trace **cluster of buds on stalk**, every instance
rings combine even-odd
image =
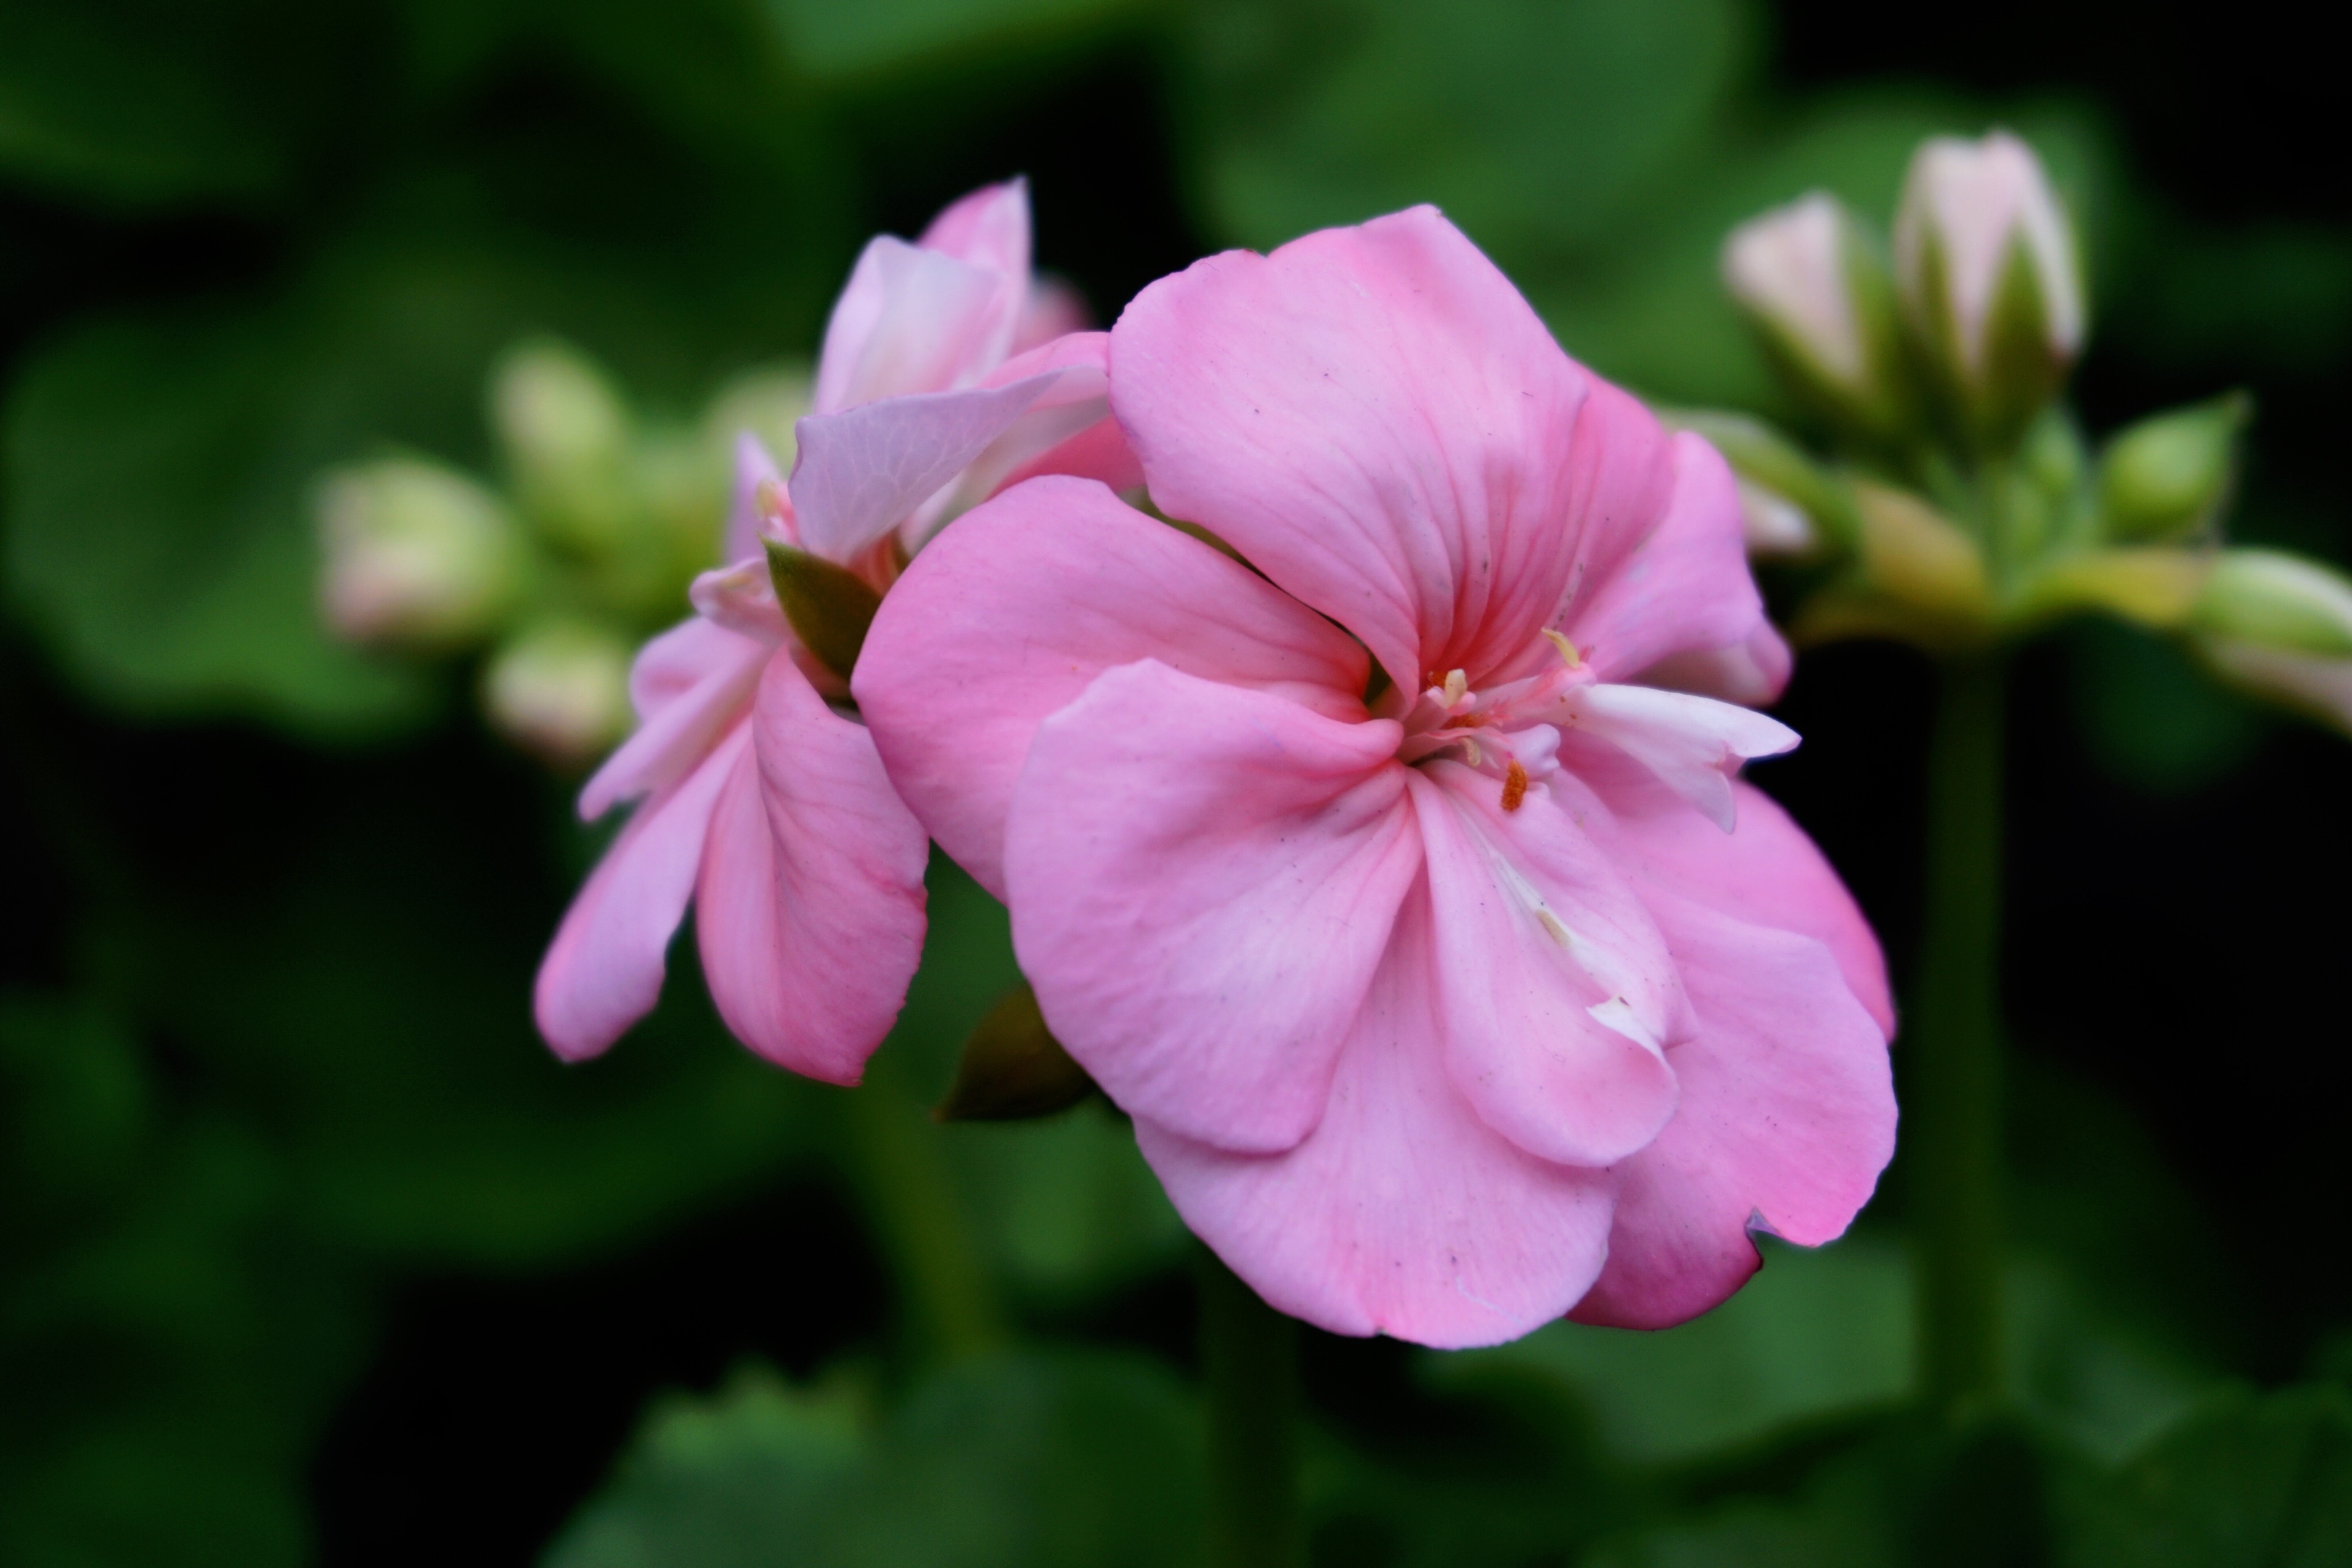
[[[696,419],[664,423],[639,416],[603,369],[569,344],[537,339],[507,351],[488,376],[488,402],[498,477],[479,477],[436,458],[401,451],[331,470],[315,488],[321,613],[336,634],[353,642],[421,658],[480,654],[479,702],[499,731],[562,769],[577,768],[607,750],[632,723],[626,673],[639,643],[674,619],[688,585],[713,557],[724,522],[737,433],[749,428],[790,461],[793,423],[809,406],[808,375],[791,369],[756,372],[730,384]]]
[[[1664,416],[1713,440],[1738,474],[1751,554],[1789,563],[1804,590],[1790,627],[1801,645],[1861,636],[1894,637],[1948,655],[1991,647],[2074,615],[2107,614],[2179,638],[2224,679],[2352,730],[2352,584],[2327,565],[2281,552],[2225,546],[2221,525],[2233,490],[2251,400],[2238,392],[2143,419],[2093,448],[2062,398],[2089,326],[2080,247],[2071,216],[2028,144],[2000,130],[1976,141],[1936,137],[1916,150],[1900,195],[1891,243],[1833,197],[1817,191],[1739,226],[1723,248],[1723,279],[1821,444],[1812,447],[1748,415],[1675,409]]]

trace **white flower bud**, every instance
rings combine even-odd
[[[2083,344],[2085,310],[2074,233],[2036,154],[2018,138],[1998,130],[1977,142],[1935,137],[1922,145],[1913,158],[1901,197],[1895,232],[1895,277],[1935,363],[1979,425],[1996,434],[2014,435],[2049,398]]]
[[[618,546],[632,526],[635,502],[629,474],[633,433],[627,409],[607,377],[580,353],[560,342],[542,341],[520,345],[506,353],[493,373],[490,393],[492,423],[507,456],[518,492],[532,521],[566,545],[594,550]]]
[[[511,602],[523,574],[519,530],[497,498],[461,473],[429,462],[397,457],[330,473],[318,492],[316,512],[323,560],[320,591],[324,616],[338,634],[356,641],[393,641],[446,646],[486,634]]]
[[[621,738],[632,721],[627,683],[633,649],[621,637],[600,626],[572,620],[548,620],[527,628],[499,648],[483,673],[482,700],[492,724],[514,742],[560,765],[572,768],[586,763]]]
[[[1803,397],[1834,417],[1876,436],[1899,430],[1908,416],[1886,263],[1850,213],[1832,195],[1818,191],[1747,221],[1727,237],[1720,260],[1726,287],[1763,337],[1769,353]]]

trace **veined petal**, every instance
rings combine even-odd
[[[1381,1333],[1443,1349],[1501,1343],[1559,1317],[1585,1293],[1603,1266],[1615,1179],[1612,1173],[1551,1163],[1530,1154],[1481,1120],[1447,1074],[1435,1044],[1443,1027],[1427,894],[1417,887],[1400,910],[1389,951],[1346,1037],[1323,1121],[1297,1148],[1274,1155],[1238,1154],[1190,1140],[1143,1116],[1135,1121],[1138,1142],[1187,1225],[1276,1308],[1336,1333]]]
[[[983,380],[983,387],[1000,386],[1051,372],[1055,377],[1029,407],[987,447],[950,485],[919,508],[907,527],[907,543],[914,550],[947,521],[1019,479],[1062,472],[1101,479],[1114,488],[1141,483],[1140,471],[1108,411],[1108,333],[1086,332],[1057,339],[1011,360]]]
[[[1038,728],[1011,804],[1003,852],[1015,949],[1054,1034],[1122,1109],[1198,1142],[1257,1153],[1291,1148],[1322,1119],[1337,1052],[1386,948],[1395,910],[1421,861],[1392,721],[1334,721],[1283,698],[1196,679],[1150,660],[1108,670]]]
[[[829,709],[788,657],[771,658],[761,678],[750,729],[753,743],[738,757],[714,812],[699,870],[697,930],[706,978],[721,1017],[744,1044],[782,1067],[831,1083],[856,1084],[867,1058],[895,1021],[920,955],[925,925],[926,836],[891,788],[866,730]]]
[[[535,984],[534,1013],[541,1034],[557,1055],[570,1061],[600,1054],[656,1005],[661,988],[667,947],[691,896],[715,803],[737,759],[749,753],[749,726],[739,724],[682,782],[644,804],[625,826],[571,905],[541,964]]]
[[[772,486],[774,497],[782,503],[781,531],[787,542],[797,542],[797,533],[791,526],[790,504],[782,475],[767,447],[747,429],[737,434],[735,470],[730,513],[720,559],[721,566],[762,557],[760,491],[766,486]]]
[[[1039,723],[1078,697],[1103,670],[1147,658],[1208,680],[1276,693],[1337,719],[1360,718],[1368,664],[1362,649],[1329,624],[1217,551],[1121,503],[1097,482],[1049,477],[1028,481],[965,514],[913,560],[873,620],[852,686],[898,791],[945,849],[1000,899],[1005,896],[1003,838],[1014,785]]]
[[[1600,684],[1572,689],[1563,700],[1568,724],[1612,744],[1641,763],[1727,833],[1734,830],[1737,808],[1731,780],[1744,760],[1787,752],[1800,742],[1795,732],[1770,717],[1708,698],[1640,686]]]
[[[1598,1282],[1572,1315],[1581,1321],[1637,1328],[1668,1327],[1708,1310],[1736,1290],[1760,1263],[1748,1231],[1757,1223],[1791,1242],[1814,1247],[1840,1236],[1869,1195],[1893,1152],[1896,1116],[1884,1035],[1852,993],[1827,947],[1808,937],[1754,924],[1671,895],[1653,895],[1652,905],[1690,989],[1697,1022],[1696,1037],[1670,1054],[1683,1089],[1680,1110],[1654,1142],[1622,1163],[1608,1261]]]
[[[796,426],[799,450],[790,483],[803,547],[826,559],[844,563],[908,517],[990,447],[1060,377],[1055,370],[1001,386],[895,396],[835,413],[805,416]]]
[[[1747,560],[1737,485],[1729,468],[1711,446],[1696,435],[1684,432],[1671,438],[1672,489],[1664,506],[1621,537],[1622,549],[1593,552],[1575,598],[1558,622],[1603,681],[1623,681],[1674,656],[1743,647],[1764,620],[1762,605]],[[1594,428],[1613,421],[1619,442],[1639,450],[1649,442],[1663,440],[1650,414],[1612,387],[1606,397],[1598,396],[1584,423]],[[1596,455],[1590,465],[1596,468],[1622,459]]]
[[[692,769],[743,712],[769,650],[765,644],[697,617],[654,638],[640,650],[631,672],[631,694],[641,724],[584,784],[578,806],[583,818],[593,820],[624,798],[661,791]]]
[[[1567,358],[1510,282],[1433,208],[1421,207],[1355,227],[1312,234],[1265,257],[1229,251],[1143,289],[1112,330],[1113,402],[1160,509],[1223,537],[1274,581],[1360,637],[1401,688],[1418,690],[1427,671],[1465,668],[1475,686],[1501,663],[1521,658],[1567,600],[1586,540],[1573,445],[1592,378]],[[1605,521],[1610,527],[1647,527],[1646,518]]]
[[[1004,274],[884,235],[868,242],[832,313],[821,355],[812,405],[818,415],[833,414],[882,398],[968,387],[1006,356],[1013,322],[1003,303]]]
[[[1440,763],[1413,776],[1413,796],[1426,858],[1441,1037],[1452,1079],[1487,1124],[1532,1154],[1563,1164],[1605,1167],[1646,1146],[1675,1112],[1677,1089],[1664,1048],[1687,1030],[1685,1005],[1665,944],[1641,902],[1550,791],[1530,793],[1513,811],[1503,810],[1495,781],[1457,763]],[[1570,797],[1570,804],[1597,814],[1598,803]]]

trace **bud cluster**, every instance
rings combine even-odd
[[[2228,679],[2352,727],[2352,585],[2331,568],[2288,554],[2223,547],[2220,523],[2232,496],[2252,401],[2240,392],[2146,417],[2093,447],[2062,399],[2090,325],[2075,226],[2031,147],[1999,130],[1977,141],[1931,138],[1912,157],[1888,239],[1828,194],[1816,191],[1738,226],[1723,247],[1723,280],[1797,407],[1826,440],[1826,458],[1748,415],[1666,410],[1664,416],[1717,444],[1738,475],[1751,555],[1790,564],[1802,595],[1791,626],[1800,641],[1885,636],[1945,653],[1992,646],[2074,614],[2112,615],[2177,637]]]
[[[317,488],[314,508],[321,560],[320,596],[327,624],[349,641],[425,655],[483,651],[479,700],[499,731],[562,766],[583,764],[614,742],[631,722],[626,684],[630,656],[648,633],[670,622],[690,580],[715,554],[725,511],[735,435],[749,428],[789,458],[793,422],[808,406],[807,374],[789,370],[757,373],[730,383],[692,422],[644,419],[603,369],[568,343],[539,339],[511,347],[490,373],[487,400],[499,476],[495,482],[425,456],[397,452],[330,471]]]

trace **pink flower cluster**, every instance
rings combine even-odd
[[[1021,347],[1029,283],[1025,197],[1017,184],[966,197],[914,246],[877,238],[836,307],[790,484],[747,448],[727,563],[696,585],[698,617],[647,646],[635,677],[642,727],[587,787],[585,810],[647,795],[564,922],[539,982],[541,1028],[566,1057],[601,1051],[654,1003],[666,942],[692,897],[710,992],[741,1039],[795,1071],[850,1084],[894,1017],[919,954],[927,836],[1009,905],[1017,953],[1054,1033],[1133,1121],[1139,1145],[1190,1226],[1277,1308],[1329,1329],[1454,1347],[1505,1341],[1553,1319],[1663,1327],[1719,1303],[1758,1267],[1753,1229],[1814,1245],[1842,1234],[1892,1152],[1891,1007],[1875,939],[1819,851],[1738,770],[1797,738],[1747,705],[1776,697],[1790,667],[1745,564],[1737,488],[1721,458],[1568,359],[1508,281],[1433,208],[1207,260],[1146,288],[1112,329]],[[884,596],[846,686],[795,641],[766,581],[761,533],[851,568]]]

